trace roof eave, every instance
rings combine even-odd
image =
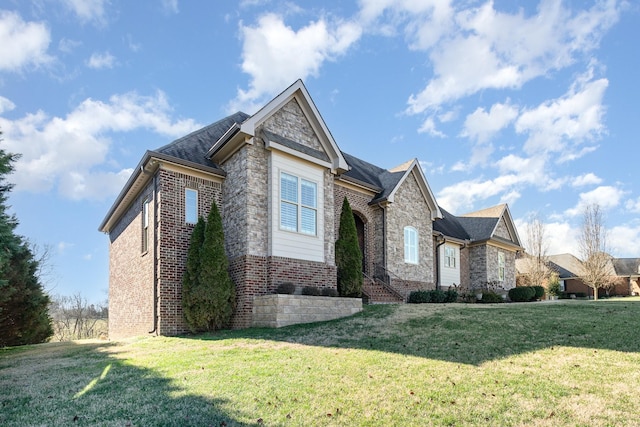
[[[206,166],[183,159],[149,150],[148,149],[117,197],[97,230],[105,233],[109,233],[115,224],[137,196],[139,191],[131,191],[136,188],[139,189],[145,186],[148,181],[155,173],[162,162],[167,162],[187,168],[208,173],[221,178],[226,177],[226,172],[218,168]]]

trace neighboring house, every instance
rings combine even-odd
[[[369,301],[404,301],[411,290],[463,284],[469,286],[498,280],[507,288],[515,286],[515,254],[522,248],[506,204],[457,218],[440,209],[416,158],[388,171],[340,151],[301,80],[296,82],[252,116],[239,112],[155,150],[146,152],[99,227],[110,238],[110,334],[112,338],[150,333],[173,336],[187,331],[181,308],[181,284],[191,232],[199,216],[206,216],[214,199],[221,210],[230,275],[236,286],[237,298],[231,326],[238,328],[252,326],[253,297],[273,293],[280,283],[291,282],[301,286],[336,287],[335,245],[342,202],[346,196],[352,208],[363,258],[364,292]]]
[[[546,257],[548,268],[558,273],[561,289],[566,295],[577,294],[583,294],[589,297],[593,298],[594,294],[594,289],[583,283],[584,268],[581,260],[569,253],[552,255]],[[608,289],[599,288],[598,293],[599,297],[610,295],[622,296],[635,295],[640,295],[639,279],[640,277],[640,258],[614,258],[612,257],[608,266],[609,275],[615,283],[613,286]],[[519,260],[515,263],[519,274],[527,275],[527,265]]]

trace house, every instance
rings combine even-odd
[[[337,287],[334,248],[343,198],[347,197],[354,213],[363,260],[365,295],[370,301],[404,301],[412,290],[499,280],[508,288],[515,286],[515,254],[522,248],[506,204],[457,218],[439,207],[416,158],[388,171],[341,151],[300,79],[252,115],[236,113],[157,149],[146,152],[98,228],[110,237],[110,334],[112,338],[150,333],[170,336],[187,332],[181,309],[181,284],[191,232],[199,216],[206,216],[214,199],[221,211],[230,275],[236,286],[236,305],[231,326],[238,328],[252,326],[253,297],[273,293],[280,283],[292,282],[300,286]]]
[[[546,257],[546,264],[549,269],[556,272],[559,278],[561,290],[568,295],[583,295],[587,297],[593,298],[594,294],[594,290],[583,282],[582,278],[585,274],[584,267],[582,261],[572,254],[568,253],[551,255]],[[639,279],[640,277],[640,258],[615,258],[611,257],[607,266],[608,274],[614,283],[610,288],[606,289],[601,288],[597,291],[599,297],[610,295],[622,296],[635,295],[640,295]],[[526,275],[528,266],[519,259],[516,263],[516,267],[519,275]]]

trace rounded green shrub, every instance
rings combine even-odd
[[[535,294],[533,298],[531,299],[536,300],[540,299],[544,296],[545,290],[546,289],[542,286],[537,285],[532,287],[534,290]]]
[[[485,303],[489,304],[498,303],[503,303],[504,301],[503,297],[499,294],[495,292],[491,291],[483,291],[482,298],[481,300],[478,300],[478,303]]]
[[[333,297],[337,297],[338,295],[338,291],[334,288],[322,288],[321,291],[321,295],[324,296]]]
[[[296,289],[296,285],[290,282],[285,282],[280,284],[279,284],[276,290],[277,295],[278,294],[294,294]]]
[[[535,291],[532,287],[526,286],[518,287],[510,289],[508,293],[510,300],[516,302],[526,302],[531,300],[535,295]]]
[[[458,297],[458,292],[454,289],[450,289],[445,292],[445,302],[448,303],[452,303],[457,301]]]
[[[414,291],[409,294],[408,301],[410,303],[417,303],[415,304],[423,303],[427,303],[431,302],[431,296],[430,291],[422,290],[418,291]]]
[[[314,286],[304,286],[302,290],[302,295],[313,296],[321,296],[321,291],[318,287]]]

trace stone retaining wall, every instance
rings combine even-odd
[[[352,315],[362,311],[362,298],[348,298],[279,294],[270,294],[272,295],[255,296],[253,302],[253,326],[270,327],[281,327],[296,324],[330,320]]]

